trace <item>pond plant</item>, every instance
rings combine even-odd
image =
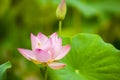
[[[41,79],[46,80],[120,80],[120,50],[116,49],[112,44],[104,42],[102,38],[99,35],[95,34],[84,33],[80,33],[72,37],[65,37],[64,35],[60,35],[62,34],[62,22],[64,21],[67,11],[67,7],[66,2],[65,0],[61,0],[61,1],[57,8],[56,12],[56,16],[59,22],[59,30],[57,34],[57,32],[53,32],[50,36],[47,36],[40,32],[39,31],[38,35],[34,35],[32,32],[30,36],[31,40],[31,45],[32,49],[31,50],[22,48],[18,48],[18,51],[28,60],[36,64],[40,68],[41,78]],[[8,62],[1,65],[0,66],[0,80],[3,80],[3,76],[5,76],[6,70],[6,69],[11,68],[11,64],[12,63]]]

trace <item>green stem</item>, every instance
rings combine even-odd
[[[47,80],[47,79],[48,67],[46,65],[45,70],[45,80]]]
[[[59,23],[59,36],[61,36],[62,28],[62,20],[60,20]]]

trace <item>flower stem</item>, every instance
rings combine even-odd
[[[62,20],[60,20],[59,23],[59,36],[61,36],[62,28]]]
[[[48,67],[46,65],[45,70],[45,80],[47,80],[47,79]]]

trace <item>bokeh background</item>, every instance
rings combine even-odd
[[[30,34],[31,33],[37,34],[38,32],[42,32],[48,36],[54,32],[58,32],[58,21],[56,18],[56,10],[58,3],[59,5],[60,0],[0,0],[0,64],[1,64],[9,60],[12,64],[12,68],[8,70],[7,76],[8,76],[7,80],[41,80],[40,77],[39,67],[33,63],[25,59],[17,50],[17,48],[21,47],[23,48],[27,48],[31,49]],[[64,36],[71,37],[79,33],[86,33],[97,34],[101,36],[105,42],[111,43],[112,44],[118,49],[120,49],[120,0],[66,0],[67,2],[67,14],[65,19],[63,22],[63,26],[62,35]]]

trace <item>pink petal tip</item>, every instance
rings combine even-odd
[[[66,64],[55,62],[51,62],[53,63],[50,63],[47,65],[53,69],[60,69],[65,67],[66,65]]]

